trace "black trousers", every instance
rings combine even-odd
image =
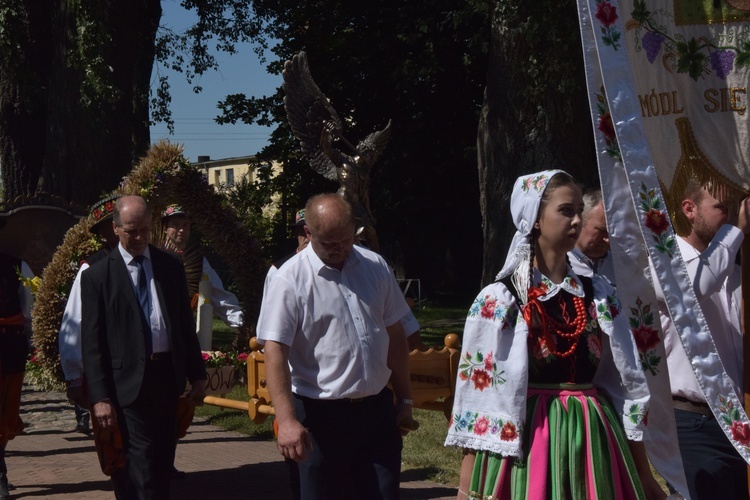
[[[702,500],[725,499],[740,500],[748,498],[747,467],[745,462],[726,437],[721,427],[713,415],[702,415],[698,413],[674,409],[680,450],[690,495],[693,500]]]
[[[313,451],[306,460],[298,464],[299,470],[300,498],[304,500],[321,499],[398,499],[401,460],[402,438],[397,425],[392,392],[386,388],[378,394],[358,401],[338,400],[319,400],[295,396],[294,403],[297,419],[312,433]]]
[[[133,404],[119,409],[118,415],[125,453],[126,468],[133,498],[141,500],[169,500],[169,487],[176,446],[176,428],[175,423],[178,400],[171,357],[157,361],[147,361],[141,391]]]

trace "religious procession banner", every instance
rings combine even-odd
[[[750,190],[747,96],[748,73],[750,68],[750,0],[578,0],[578,5],[591,107],[618,291],[633,332],[657,404],[651,406],[646,443],[650,458],[661,474],[682,493],[686,494],[675,436],[665,432],[673,423],[667,371],[656,295],[650,283],[649,255],[673,323],[679,332],[709,331],[679,253],[676,230],[684,235],[687,225],[678,204],[687,181],[692,177],[707,185],[715,197],[731,205]],[[750,464],[750,423],[742,408],[741,399],[723,368],[710,337],[684,334],[681,339],[707,400],[728,438]]]

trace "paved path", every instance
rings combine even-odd
[[[22,398],[21,416],[27,426],[25,432],[9,443],[7,451],[7,461],[10,481],[18,488],[12,492],[15,499],[65,499],[86,500],[114,498],[108,478],[101,473],[91,437],[73,431],[75,419],[72,407],[62,393],[36,391],[25,385]],[[288,474],[273,442],[255,440],[241,434],[224,430],[197,420],[177,447],[176,467],[188,473],[185,478],[172,482],[172,500],[209,499],[277,499],[291,499]],[[404,500],[455,498],[455,489],[442,485],[413,479],[414,474],[407,471],[402,475],[401,494]]]

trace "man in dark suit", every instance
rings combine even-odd
[[[117,422],[121,428],[130,486],[124,497],[144,499],[169,499],[169,483],[175,450],[175,417],[178,397],[184,391],[187,379],[193,384],[188,398],[196,404],[201,404],[205,393],[206,375],[190,307],[184,270],[178,258],[149,245],[151,213],[145,201],[139,196],[124,196],[116,202],[113,223],[120,244],[107,258],[93,264],[81,276],[82,320],[82,355],[94,417],[102,428],[110,428]]]

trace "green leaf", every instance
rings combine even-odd
[[[632,19],[640,23],[644,23],[650,19],[651,13],[646,6],[645,1],[641,0],[636,0],[634,3],[633,10],[631,14]]]
[[[686,42],[677,42],[676,45],[678,56],[677,73],[687,73],[692,78],[697,81],[704,71],[707,64],[707,56],[701,50],[695,38],[691,38]]]

